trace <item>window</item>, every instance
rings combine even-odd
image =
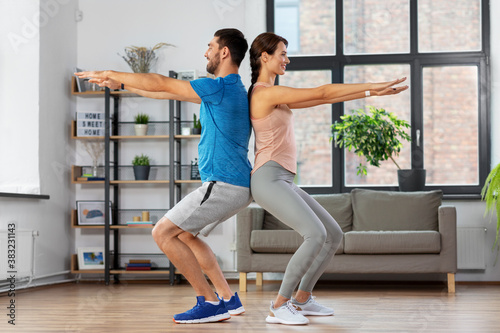
[[[328,83],[350,83],[383,81],[405,76],[410,89],[403,94],[389,97],[376,97],[295,111],[299,171],[296,182],[311,193],[330,193],[347,192],[356,187],[397,190],[396,166],[390,161],[383,162],[380,168],[368,166],[368,176],[356,176],[356,170],[360,158],[344,150],[332,146],[329,141],[331,124],[343,114],[372,105],[389,111],[410,122],[412,143],[403,142],[404,148],[395,161],[403,168],[425,168],[427,172],[426,186],[429,190],[442,189],[445,194],[470,195],[477,196],[489,170],[490,158],[489,128],[487,123],[489,99],[488,63],[489,49],[489,8],[487,0],[457,0],[452,7],[447,0],[267,0],[268,31],[273,31],[289,40],[289,55],[291,62],[287,67],[287,74],[279,78],[279,84],[297,87],[310,87]]]

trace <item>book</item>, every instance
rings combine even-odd
[[[151,263],[151,260],[147,259],[130,259],[129,262],[130,264],[141,263]]]
[[[126,270],[130,271],[134,270],[135,271],[142,271],[151,270],[151,267],[128,267],[127,265]]]
[[[151,263],[129,263],[125,266],[128,267],[151,267]]]

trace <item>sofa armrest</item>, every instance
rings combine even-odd
[[[251,260],[252,251],[250,246],[251,230],[258,230],[262,229],[264,217],[264,210],[260,207],[248,207],[236,214],[236,227],[237,235],[236,239],[237,251],[237,270],[240,272],[250,272]]]
[[[443,256],[442,265],[442,270],[448,273],[455,273],[457,270],[457,225],[456,208],[453,206],[440,206],[438,210],[438,224],[439,232],[441,235],[441,255]]]

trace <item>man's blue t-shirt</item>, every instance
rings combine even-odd
[[[202,101],[200,111],[200,119],[202,127],[201,139],[198,148],[199,169],[202,182],[211,181],[220,181],[239,186],[250,187],[250,181],[251,165],[248,159],[248,146],[251,133],[251,126],[248,102],[246,90],[239,74],[230,74],[223,78],[220,77],[216,79],[204,78],[191,81],[191,85]]]

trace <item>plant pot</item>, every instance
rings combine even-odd
[[[402,170],[398,170],[398,176],[399,190],[403,192],[422,191],[425,189],[426,175],[426,169],[404,169]]]
[[[148,180],[150,171],[150,166],[136,165],[132,167],[134,171],[135,180]]]
[[[194,128],[193,127],[192,132],[193,135],[198,134],[198,135],[201,134],[201,128]]]
[[[136,136],[145,136],[147,135],[148,125],[146,124],[135,124],[135,126],[134,127]]]

